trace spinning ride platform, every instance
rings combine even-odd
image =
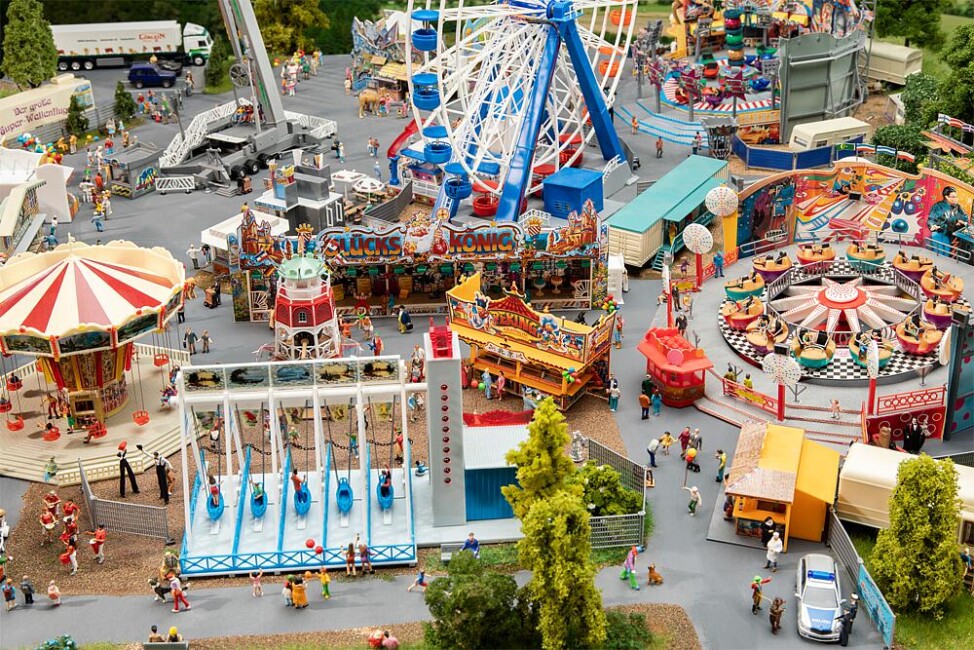
[[[855,360],[848,346],[854,331],[880,329],[884,339],[895,341],[894,328],[908,316],[922,310],[925,298],[920,287],[887,263],[880,266],[873,273],[862,273],[847,260],[840,259],[804,267],[798,266],[765,287],[759,298],[767,305],[767,313],[785,322],[790,330],[788,345],[799,331],[826,331],[835,339],[836,349],[831,361],[822,368],[802,367],[802,378],[810,383],[826,385],[865,385],[869,379],[867,369]],[[939,364],[935,349],[924,355],[908,354],[898,342],[878,373],[878,384],[891,384],[906,380]],[[717,320],[721,334],[736,354],[752,365],[760,366],[763,357],[748,339],[748,332],[733,329],[719,314]],[[970,308],[969,303],[961,296],[961,308]]]

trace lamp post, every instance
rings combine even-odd
[[[779,421],[785,420],[785,388],[795,386],[801,378],[801,367],[790,355],[789,349],[786,343],[775,344],[774,352],[765,356],[762,362],[762,369],[774,382],[778,386],[777,397],[777,411],[776,416]]]
[[[869,378],[869,383],[867,412],[870,416],[874,414],[875,407],[877,379],[879,372],[879,360],[880,358],[878,344],[874,339],[870,338],[867,351],[867,371]]]
[[[691,223],[686,226],[683,231],[683,240],[688,250],[695,254],[696,277],[696,283],[698,288],[703,284],[703,255],[709,252],[713,247],[714,242],[713,237],[707,227],[701,224],[695,223]]]

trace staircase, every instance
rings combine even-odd
[[[218,186],[214,193],[223,197],[228,197],[228,198],[236,196],[239,194],[239,189],[237,185],[233,184],[229,185],[223,186]]]
[[[231,101],[199,114],[195,116],[185,131],[185,140],[182,133],[177,133],[160,158],[160,167],[164,168],[178,165],[185,161],[192,150],[202,143],[211,129],[210,127],[213,122],[229,118],[237,109],[237,104]]]
[[[675,259],[676,254],[684,247],[682,231],[677,236],[672,246],[663,244],[653,259],[651,267],[654,271],[662,272],[665,257],[667,253],[671,253]],[[713,221],[714,215],[708,211],[695,218],[693,223],[709,226]]]
[[[628,124],[634,115],[638,118],[639,132],[662,138],[666,142],[691,148],[695,136],[698,131],[702,134],[702,149],[709,149],[707,129],[699,122],[689,122],[653,112],[644,104],[640,101],[635,101],[636,106],[642,110],[632,110],[623,106],[616,107],[614,111],[625,118]]]

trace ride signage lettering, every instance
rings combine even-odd
[[[515,224],[476,226],[456,226],[452,224],[432,224],[421,221],[400,225],[384,231],[376,231],[361,227],[325,230],[319,236],[320,248],[328,260],[346,264],[365,263],[391,263],[406,259],[413,261],[431,261],[440,260],[451,261],[490,258],[499,259],[516,256],[519,252],[523,236],[520,227]]]

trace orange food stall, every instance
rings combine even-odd
[[[839,453],[825,446],[806,439],[802,429],[760,422],[750,421],[742,426],[727,479],[726,493],[734,498],[733,516],[735,520],[736,534],[748,537],[761,537],[761,523],[770,515],[782,535],[785,552],[791,537],[817,542],[822,541],[828,507],[834,503],[838,475]]]
[[[594,326],[582,325],[545,311],[536,311],[514,288],[497,299],[482,293],[480,273],[475,273],[447,292],[450,327],[471,348],[470,363],[479,377],[486,369],[495,377],[503,370],[506,380],[506,392],[524,397],[526,391],[537,397],[551,396],[560,410],[566,410],[592,388],[600,389],[608,383],[612,329],[615,323],[615,314],[603,315]]]
[[[662,400],[665,405],[673,407],[687,407],[704,395],[706,373],[713,365],[702,348],[695,347],[679,334],[677,328],[650,328],[636,348],[647,358],[647,372],[660,388]]]

